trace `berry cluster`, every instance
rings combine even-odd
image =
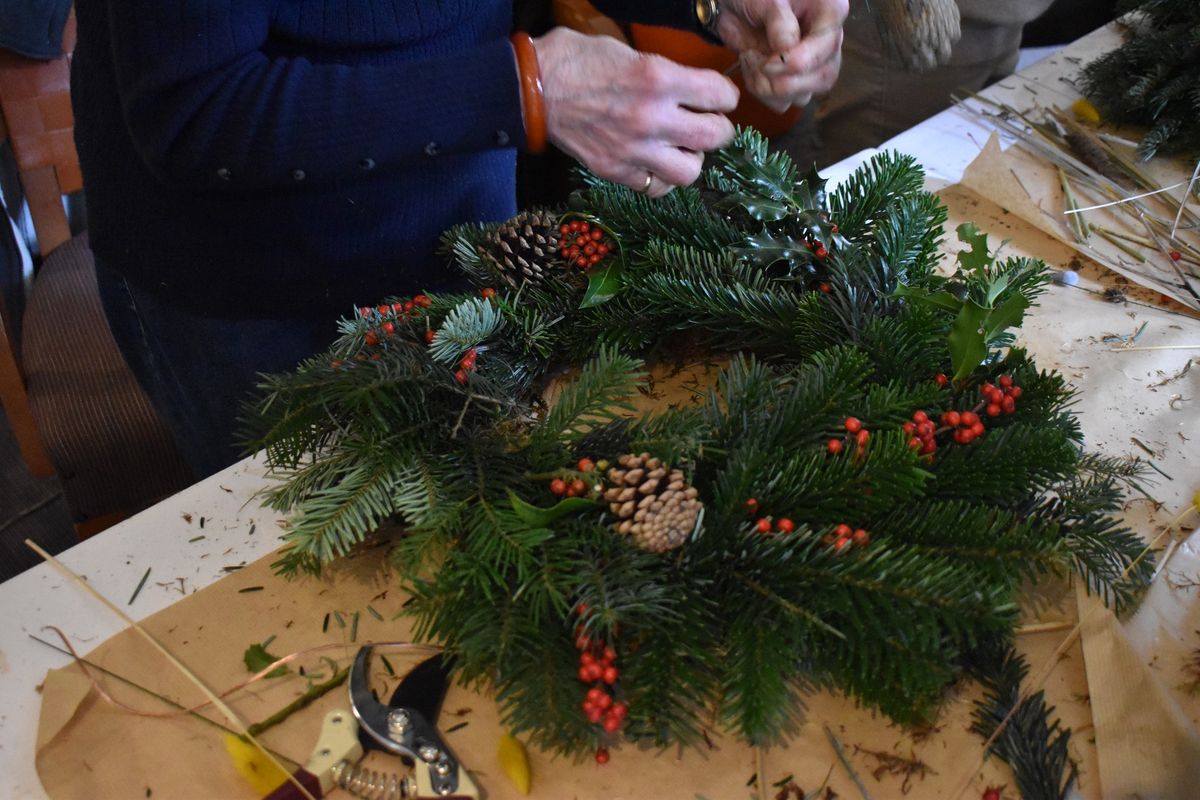
[[[820,240],[807,240],[806,244],[808,248],[818,260],[823,260],[827,258],[828,254],[827,248],[825,246]]]
[[[556,477],[549,481],[549,490],[556,496],[574,497],[587,495],[589,490],[587,482],[579,477],[570,478]],[[597,470],[597,464],[588,458],[581,458],[576,465],[577,471],[581,473],[590,473]],[[600,470],[606,469],[608,465],[606,461],[600,461]]]
[[[869,432],[858,418],[851,416],[845,419],[844,426],[847,434],[843,439],[833,438],[827,441],[826,449],[830,454],[835,455],[841,453],[845,446],[852,441],[856,446],[856,452],[859,456],[863,455],[870,436]]]
[[[960,412],[951,410],[944,413],[941,418],[942,423],[949,429],[954,431],[953,436],[956,443],[964,445],[969,444],[984,433],[985,427],[978,414],[972,411],[966,411]]]
[[[361,318],[376,324],[375,328],[367,330],[363,338],[365,344],[370,347],[378,346],[384,338],[395,335],[397,328],[396,323],[418,317],[423,309],[429,308],[432,304],[431,298],[423,294],[418,294],[412,300],[395,302],[390,305],[381,305],[373,309],[365,306],[357,309]]]
[[[1020,398],[1022,391],[1021,387],[1014,384],[1011,376],[1003,375],[997,379],[999,387],[989,383],[984,383],[981,387],[981,392],[986,403],[985,412],[989,417],[996,417],[1002,414],[1010,415],[1016,412],[1016,400]]]
[[[924,411],[918,410],[912,416],[912,420],[903,424],[902,428],[904,432],[910,436],[909,445],[911,449],[918,450],[921,455],[928,455],[933,453],[937,448],[935,436],[935,425]]]
[[[760,533],[767,534],[773,531],[786,534],[794,532],[796,527],[795,523],[790,518],[782,517],[774,521],[769,517],[758,518],[755,524],[755,529]]]
[[[831,545],[836,551],[841,552],[852,544],[858,547],[867,547],[870,543],[870,534],[863,528],[853,529],[848,524],[838,524],[832,532],[823,537],[822,542],[827,545]]]
[[[560,224],[559,231],[561,235],[558,245],[560,253],[567,263],[586,271],[597,264],[614,249],[613,243],[605,236],[604,231],[583,220],[576,220]]]
[[[581,683],[589,685],[580,707],[589,723],[599,725],[605,733],[614,734],[620,730],[628,714],[628,703],[616,700],[611,692],[614,685],[619,680],[620,674],[616,664],[617,654],[615,648],[590,639],[583,631],[579,630],[575,644],[580,651],[578,677]],[[587,604],[581,603],[576,608],[576,613],[582,616],[589,610]],[[600,760],[598,751],[597,759],[600,764],[606,762]]]
[[[461,384],[466,384],[468,380],[468,373],[476,368],[477,347],[470,347],[459,363],[459,367],[455,373],[455,379]]]

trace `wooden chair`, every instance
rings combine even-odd
[[[81,540],[191,483],[191,476],[169,433],[130,372],[109,332],[97,289],[94,263],[85,234],[72,237],[61,197],[83,188],[73,140],[73,118],[69,94],[69,55],[74,45],[74,20],[69,21],[63,48],[69,54],[51,62],[37,61],[0,49],[0,132],[7,130],[42,256],[23,315],[20,346],[11,337],[14,326],[3,320],[5,305],[0,305],[0,400],[29,471],[37,477],[58,476]]]

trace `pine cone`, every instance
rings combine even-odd
[[[961,36],[960,11],[955,0],[882,0],[878,8],[876,20],[885,45],[902,60],[910,70],[925,71],[949,60],[953,46]]]
[[[669,467],[647,453],[636,455],[625,455],[618,458],[619,467],[613,467],[606,473],[611,486],[603,496],[619,519],[612,527],[619,534],[632,536],[635,546],[650,552],[661,553],[681,546],[695,527],[702,505],[696,489],[687,484],[681,471]]]
[[[522,213],[502,224],[486,237],[486,243],[479,248],[482,256],[514,289],[525,280],[539,282],[546,272],[558,265],[557,248],[559,233],[554,216],[543,212],[533,211]]]

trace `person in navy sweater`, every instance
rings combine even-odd
[[[704,152],[727,143],[738,89],[722,75],[639,54],[618,41],[557,28],[536,39],[511,37],[512,0],[75,0],[79,34],[71,74],[77,145],[85,180],[90,239],[106,314],[126,359],[173,432],[198,479],[232,463],[240,454],[232,436],[239,404],[260,373],[285,371],[326,345],[336,333],[332,318],[387,295],[452,288],[454,279],[434,253],[440,233],[457,222],[502,220],[515,213],[515,152],[546,139],[598,174],[656,197],[696,180]],[[705,33],[741,51],[748,87],[779,109],[831,87],[840,62],[841,28],[849,0],[596,0],[602,10],[618,19],[670,25]],[[540,73],[542,98],[530,95],[521,71]]]

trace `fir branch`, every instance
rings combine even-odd
[[[1027,800],[1064,800],[1077,776],[1077,769],[1067,750],[1071,731],[1061,728],[1058,719],[1051,720],[1054,709],[1046,705],[1044,691],[1039,691],[1021,702],[990,749],[1013,769],[1021,797]],[[973,712],[972,732],[987,740],[991,738],[1001,721],[1007,717],[1021,697],[1021,685],[1028,675],[1029,665],[1010,643],[998,638],[991,638],[982,643],[971,655],[968,669],[984,685],[985,693]]]

